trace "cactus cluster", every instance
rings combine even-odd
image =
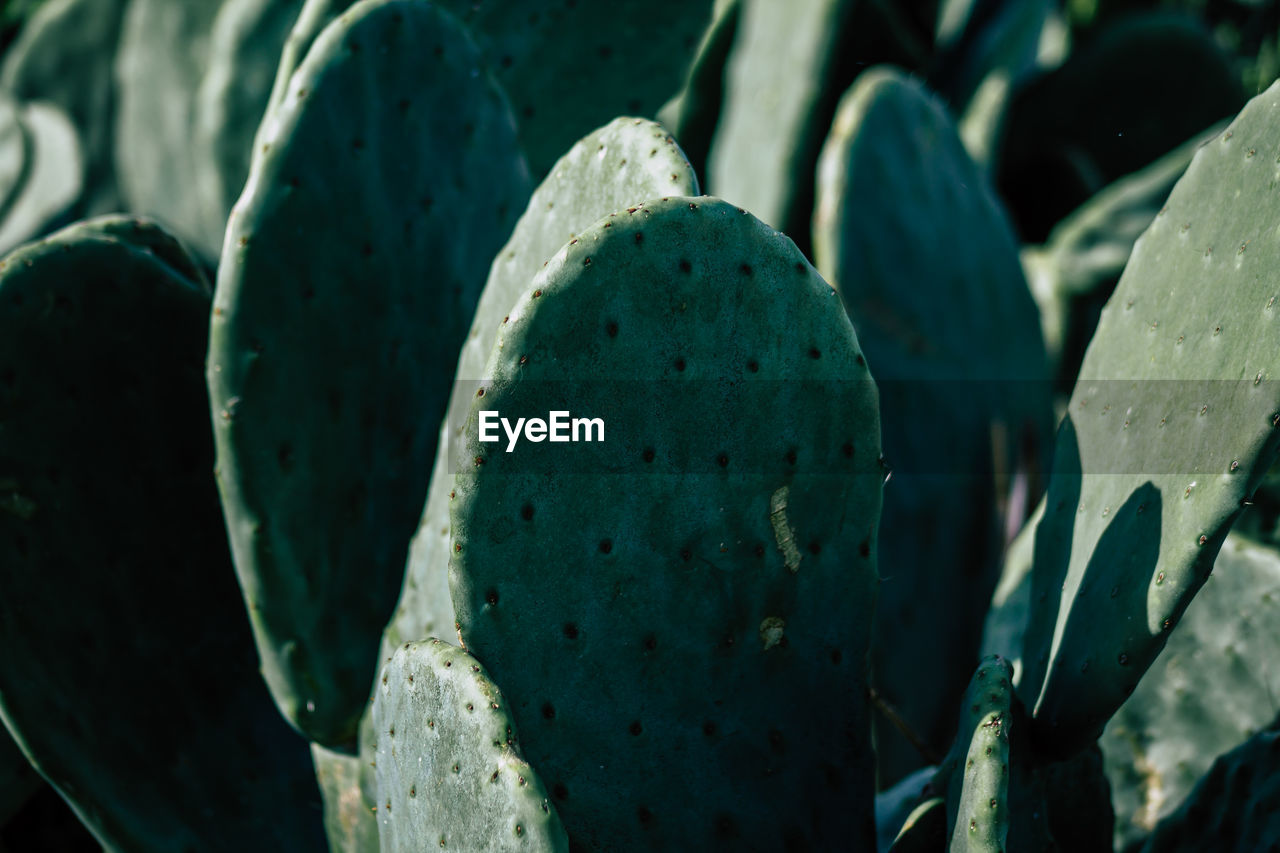
[[[454,0],[41,0],[0,16],[0,846],[0,850],[464,850],[1247,851],[1280,845],[1280,747],[1274,698],[1280,585],[1280,363],[1273,326],[1280,315],[1280,56],[1274,15],[1242,1],[995,2]]]

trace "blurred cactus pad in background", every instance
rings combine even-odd
[[[1280,1],[1256,0],[8,0],[0,10],[0,851],[417,853],[421,851],[1229,851],[1280,850],[1280,94]],[[561,442],[556,413],[583,418]]]

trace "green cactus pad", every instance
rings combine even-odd
[[[918,805],[907,817],[900,830],[886,850],[890,853],[936,853],[947,848],[947,819],[945,798],[933,797]]]
[[[469,334],[459,356],[455,385],[439,446],[450,451],[437,457],[419,530],[413,539],[400,602],[383,639],[383,659],[403,642],[428,636],[452,638],[456,632],[448,586],[449,534],[449,501],[456,461],[461,452],[471,399],[504,318],[554,252],[600,217],[662,195],[693,196],[699,193],[693,169],[665,129],[652,121],[632,118],[618,118],[580,140],[559,160],[531,198],[510,239],[495,258]]]
[[[560,250],[517,303],[503,325],[472,410],[452,508],[451,584],[462,640],[504,685],[529,758],[547,783],[575,846],[609,850],[698,848],[748,843],[766,848],[873,846],[873,758],[870,752],[865,664],[876,584],[875,552],[882,478],[875,389],[840,300],[786,237],[724,201],[702,197],[653,201],[600,220]],[[602,443],[526,443],[514,453],[477,439],[479,410],[499,410],[505,418],[547,413],[548,407],[601,417],[610,430]]]
[[[46,0],[37,7],[22,28],[13,44],[6,48],[0,71],[0,88],[22,101],[42,101],[58,106],[69,116],[77,131],[84,150],[85,168],[85,196],[80,207],[90,215],[114,212],[121,208],[116,187],[113,156],[113,110],[114,92],[113,67],[126,0]]]
[[[83,190],[84,162],[82,149],[74,126],[62,110],[50,104],[30,103],[18,107],[18,120],[21,126],[25,159],[22,168],[19,188],[6,204],[0,224],[0,252],[7,252],[16,246],[41,234],[60,221],[66,222],[65,215],[80,197]]]
[[[252,617],[267,681],[285,716],[309,737],[332,747],[351,744],[375,678],[380,634],[391,615],[426,488],[455,363],[488,266],[529,195],[528,178],[505,100],[481,68],[480,57],[454,19],[434,6],[409,0],[362,2],[323,31],[294,75],[285,101],[270,113],[244,194],[233,212],[219,272],[210,342],[209,381],[223,501],[238,573]]]
[[[352,0],[305,0],[281,50],[275,78],[264,115],[268,115],[287,98],[291,75],[301,64],[314,41],[331,21],[352,4]]]
[[[1139,239],[1088,350],[1059,436],[1044,518],[1037,530],[1032,586],[1032,612],[1024,640],[1019,693],[1034,716],[1039,739],[1048,749],[1069,751],[1094,740],[1158,654],[1187,605],[1208,576],[1227,531],[1280,448],[1280,349],[1272,344],[1280,311],[1280,247],[1273,238],[1280,216],[1273,189],[1280,150],[1275,141],[1280,125],[1280,85],[1253,99],[1220,137],[1200,150],[1148,231]]]
[[[997,185],[1013,212],[1021,237],[1028,242],[1041,243],[1056,222],[1111,182],[1144,167],[1189,138],[1239,110],[1246,97],[1237,71],[1228,55],[1200,22],[1178,13],[1150,13],[1116,21],[1079,46],[1061,66],[1018,88],[1008,108],[998,162]]]
[[[0,724],[0,826],[4,825],[30,798],[42,786],[43,781],[6,730]]]
[[[1116,840],[1125,845],[1139,840],[1179,806],[1216,757],[1235,747],[1269,724],[1276,714],[1276,693],[1280,672],[1280,550],[1231,535],[1216,559],[1213,575],[1190,604],[1168,644],[1132,695],[1111,719],[1101,739],[1119,819],[1116,826]]]
[[[1147,166],[1108,185],[1056,225],[1043,246],[1025,247],[1022,253],[1023,267],[1040,310],[1046,345],[1057,363],[1057,379],[1074,382],[1084,351],[1095,330],[1099,311],[1111,294],[1138,237],[1149,227],[1174,185],[1188,167],[1196,150],[1226,129],[1224,121],[1207,133],[1200,133]]]
[[[1000,657],[985,658],[973,676],[964,698],[953,758],[956,763],[950,774],[947,796],[951,851],[1004,851],[1010,824],[1009,790],[1010,778],[1010,730],[1014,724],[1012,676],[1012,667]]]
[[[17,199],[30,173],[33,159],[32,144],[28,133],[21,120],[19,104],[8,96],[0,96],[0,221]]]
[[[569,847],[560,819],[537,772],[522,758],[515,721],[507,701],[476,658],[437,639],[401,646],[384,666],[373,704],[379,743],[377,775],[379,833],[382,853],[417,853],[429,847],[478,851],[567,851]]]
[[[1187,853],[1210,850],[1226,853],[1249,853],[1280,848],[1280,724],[1276,724],[1217,760],[1176,812],[1161,823],[1141,850],[1145,853]]]
[[[743,0],[716,0],[712,20],[703,36],[683,88],[677,96],[667,103],[657,115],[659,121],[670,127],[697,174],[704,174],[714,132],[720,117],[724,94],[724,75],[732,45],[737,34]]]
[[[211,0],[178,3],[172,0],[129,0],[123,19],[116,61],[117,98],[114,152],[119,189],[129,211],[156,218],[205,257],[216,258],[220,249],[225,221],[217,218],[192,177],[197,174],[196,151],[192,144],[196,123],[197,93],[206,71],[213,23],[222,3]]]
[[[520,128],[520,138],[534,175],[541,178],[576,140],[620,114],[652,116],[679,88],[711,16],[713,0],[615,0],[611,2],[568,2],[548,6],[545,0],[497,0],[481,3],[464,0],[444,0],[441,5],[455,12],[472,31],[501,84],[509,94]]]
[[[323,843],[315,783],[305,745],[284,725],[261,680],[253,640],[236,586],[212,475],[213,453],[203,375],[210,295],[146,245],[160,245],[148,224],[136,228],[118,219],[83,223],[13,253],[0,263],[0,562],[0,714],[20,746],[108,849],[138,851],[207,849],[212,838],[228,850],[310,850]]]
[[[191,145],[194,171],[186,183],[208,207],[208,216],[224,223],[244,186],[249,171],[255,135],[263,118],[272,89],[281,51],[303,4],[301,0],[225,0],[213,22],[209,40],[207,70],[196,93]],[[221,232],[215,250],[220,249]]]
[[[379,838],[377,812],[377,786],[375,772],[377,756],[376,728],[373,723],[371,698],[368,711],[361,718],[357,756],[327,749],[319,744],[312,743],[312,756],[324,804],[324,823],[331,853],[379,853]]]
[[[1021,272],[1016,241],[1001,206],[966,152],[944,107],[911,78],[891,68],[864,71],[842,102],[819,163],[818,205],[813,227],[816,267],[841,294],[880,388],[885,455],[895,474],[886,487],[880,539],[881,588],[872,661],[875,686],[937,753],[945,751],[955,731],[952,709],[962,694],[981,640],[982,617],[997,580],[1003,542],[994,472],[1015,470],[1021,446],[1039,447],[1047,459],[1052,425],[1047,369],[1035,305]],[[916,749],[887,725],[877,741],[881,779],[894,780],[923,763]],[[1003,438],[1004,448],[993,447],[993,435]]]
[[[824,98],[828,99],[837,48],[856,4],[851,0],[810,0],[797,4],[778,3],[771,0],[743,0],[736,38],[725,72],[725,105],[709,156],[707,181],[713,192],[747,208],[768,223],[792,233],[791,224],[810,217],[812,169],[831,115],[830,107],[822,108]]]

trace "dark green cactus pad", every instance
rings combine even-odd
[[[1275,547],[1254,543],[1233,534],[1227,539],[1215,563],[1213,575],[1190,604],[1166,646],[1136,690],[1111,719],[1101,739],[1118,816],[1116,838],[1121,845],[1140,840],[1179,806],[1216,757],[1235,747],[1269,724],[1276,714],[1276,689],[1280,679],[1280,553]]]
[[[920,806],[922,793],[936,775],[937,766],[928,766],[914,772],[887,789],[877,793],[875,803],[877,834],[877,850],[887,851],[909,821],[911,815]],[[945,831],[945,814],[943,820],[943,831]],[[946,843],[944,837],[939,846]]]
[[[737,33],[743,4],[742,0],[716,0],[712,20],[703,36],[682,90],[658,112],[658,120],[670,127],[696,174],[705,174],[707,160],[724,98],[724,77],[729,55]]]
[[[452,515],[451,585],[462,640],[504,686],[529,760],[548,784],[573,843],[584,849],[631,850],[730,846],[844,848],[874,845],[873,778],[865,665],[876,586],[875,553],[882,477],[876,392],[839,298],[785,237],[723,201],[702,197],[653,201],[599,221],[560,250],[517,303],[502,326],[467,427],[468,450],[457,476]],[[477,438],[479,410],[496,410],[511,418],[547,412],[549,407],[602,418],[609,431],[603,443],[526,444],[511,453]]]
[[[95,219],[8,255],[0,270],[0,489],[0,714],[23,750],[109,850],[314,850],[322,841],[316,786],[305,746],[285,726],[261,681],[254,644],[234,578],[212,471],[213,453],[203,375],[209,308],[208,291],[153,251],[153,226],[138,225],[136,241],[127,222]]]
[[[984,656],[998,655],[1008,660],[1013,669],[1015,686],[1021,677],[1022,663],[1020,658],[1027,623],[1031,610],[1031,575],[1035,544],[1035,530],[1043,516],[1044,504],[1042,499],[1022,529],[1008,545],[1000,578],[992,597],[985,619],[981,651]]]
[[[42,785],[43,781],[6,730],[0,724],[0,826],[4,825],[30,798]]]
[[[1037,768],[1037,774],[1044,789],[1043,805],[1048,821],[1048,829],[1057,850],[1084,853],[1113,853],[1112,840],[1115,818],[1110,786],[1104,768],[1104,759],[1100,749],[1095,743],[1066,761],[1049,763]]]
[[[452,638],[456,633],[448,585],[449,535],[449,500],[457,459],[462,451],[471,400],[505,316],[558,248],[605,215],[662,195],[693,196],[700,193],[693,169],[664,127],[651,121],[620,117],[579,140],[558,162],[535,192],[508,241],[495,258],[469,334],[459,356],[456,382],[449,404],[449,414],[441,432],[440,447],[450,449],[437,457],[419,530],[414,536],[400,601],[383,638],[382,659],[404,642],[429,636]]]
[[[1211,850],[1223,853],[1250,853],[1280,848],[1280,724],[1273,724],[1268,730],[1259,733],[1233,751],[1217,759],[1210,770],[1173,815],[1162,821],[1142,849],[1142,853],[1188,853]]]
[[[382,0],[358,5],[322,33],[292,78],[289,94],[268,116],[246,189],[233,213],[219,272],[210,342],[209,381],[223,501],[238,572],[252,619],[268,684],[287,718],[309,737],[332,747],[352,743],[376,673],[379,637],[392,612],[423,501],[456,360],[489,264],[528,198],[528,178],[507,104],[481,66],[478,54],[452,16],[427,3]]]
[[[414,853],[431,847],[477,851],[565,851],[569,849],[563,826],[538,773],[523,759],[512,709],[480,663],[468,653],[435,638],[399,647],[384,667],[375,695],[373,717],[378,733],[377,777],[379,834],[383,853]]]
[[[193,179],[198,170],[192,141],[196,124],[197,93],[206,72],[213,21],[222,5],[221,1],[177,2],[170,0],[129,0],[123,19],[115,70],[117,96],[114,153],[119,190],[129,211],[156,218],[206,258],[216,258],[221,247],[225,218],[219,219]]]
[[[113,155],[114,133],[113,116],[115,97],[113,69],[126,0],[47,0],[41,3],[5,52],[0,72],[0,88],[22,101],[43,101],[62,108],[75,126],[83,146],[85,163],[85,194],[80,207],[88,216],[117,211],[121,207],[116,186]]]
[[[1040,310],[1046,345],[1055,364],[1055,384],[1068,391],[1078,373],[1083,354],[1096,328],[1098,316],[1121,274],[1137,238],[1149,227],[1175,184],[1188,167],[1196,150],[1227,128],[1224,121],[1210,131],[1199,134],[1143,168],[1108,185],[1056,225],[1043,246],[1025,247],[1022,254],[1024,269]]]
[[[225,0],[213,22],[209,40],[207,70],[196,93],[193,134],[189,143],[194,153],[194,172],[187,180],[189,187],[209,206],[209,216],[224,223],[244,186],[249,171],[255,136],[268,105],[282,49],[303,4],[302,0]]]
[[[1035,719],[1043,746],[1066,752],[1093,741],[1156,657],[1189,602],[1207,578],[1227,531],[1280,448],[1280,349],[1270,344],[1280,296],[1280,250],[1270,235],[1280,218],[1272,190],[1280,151],[1274,141],[1280,122],[1280,86],[1253,99],[1219,139],[1200,149],[1148,231],[1139,239],[1087,352],[1059,436],[1044,518],[1037,529],[1031,596],[1033,608],[1024,641],[1019,692]]]
[[[1055,223],[1111,182],[1144,167],[1189,138],[1239,110],[1246,96],[1230,59],[1200,23],[1178,14],[1149,14],[1118,21],[1077,46],[1063,65],[1019,88],[1009,106],[998,162],[997,186],[1010,205],[1021,236],[1027,242],[1042,243]]]
[[[927,85],[941,96],[958,113],[971,103],[982,85],[997,76],[1003,79],[999,85],[1010,87],[1035,69],[1039,42],[1052,5],[1046,0],[998,0],[974,3],[969,0],[954,0],[941,4],[934,47],[935,55],[926,79]]]
[[[889,853],[939,853],[947,848],[947,819],[945,798],[933,797],[923,802],[908,815],[899,832],[887,849]]]
[[[535,177],[545,176],[558,158],[580,138],[618,115],[652,116],[679,89],[711,15],[713,0],[615,0],[609,3],[579,2],[548,4],[543,0],[492,0],[480,4],[469,0],[445,0],[440,4],[456,13],[474,34],[491,67],[509,96],[520,126],[520,139]]]
[[[819,163],[818,205],[813,228],[816,266],[841,294],[880,387],[885,456],[895,473],[886,487],[880,542],[881,588],[872,661],[875,686],[938,754],[945,751],[955,731],[953,709],[963,692],[981,640],[983,615],[997,581],[1003,538],[997,503],[996,471],[1009,472],[1020,464],[1019,446],[1040,447],[1047,458],[1052,424],[1046,364],[1036,308],[1021,271],[1016,242],[1000,204],[965,151],[945,108],[917,83],[895,69],[879,68],[864,72],[842,102]],[[892,782],[924,762],[916,749],[886,725],[877,746],[881,780]]]

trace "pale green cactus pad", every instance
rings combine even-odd
[[[470,851],[535,851],[566,853],[569,848],[562,824],[536,771],[522,757],[515,722],[506,700],[478,661],[464,651],[437,639],[401,645],[383,668],[373,707],[374,724],[378,732],[377,782],[379,835],[382,853],[415,853],[433,847]]]

